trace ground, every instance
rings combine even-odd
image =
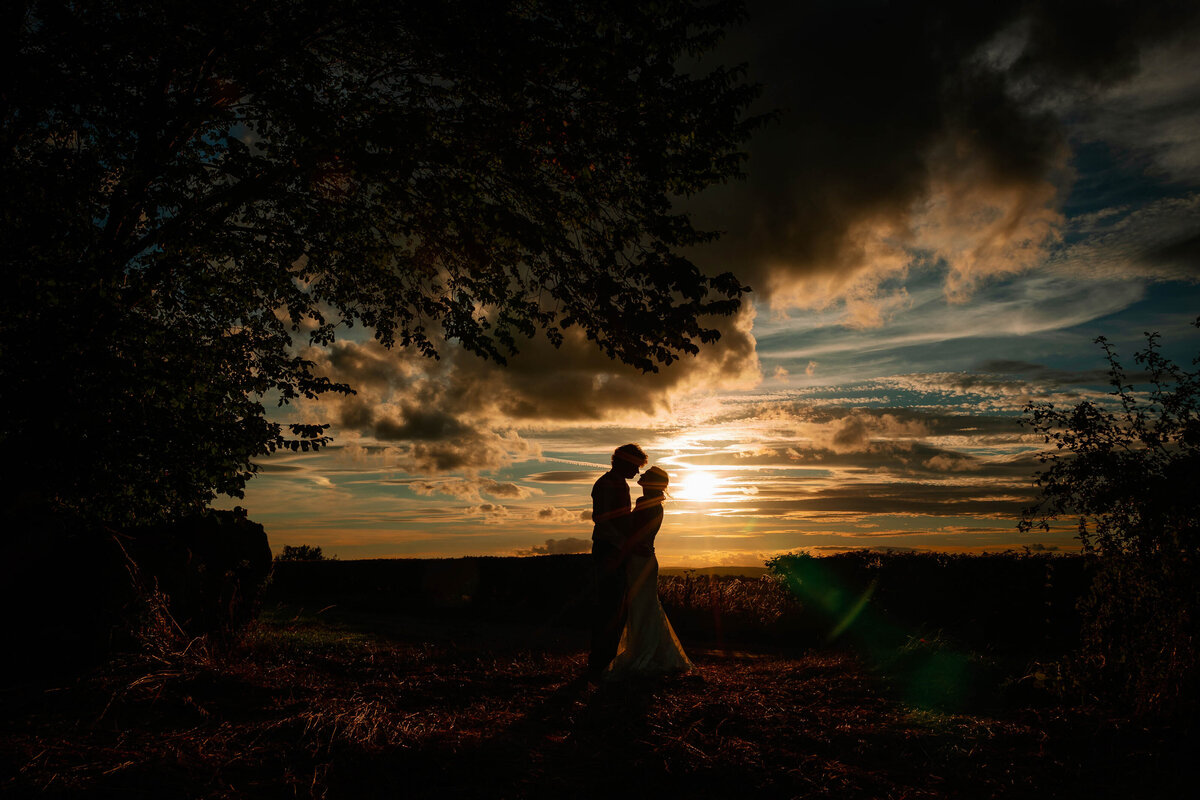
[[[205,650],[121,659],[81,679],[10,687],[3,694],[2,791],[6,796],[237,797],[597,797],[604,796],[916,798],[1177,797],[1185,794],[1183,766],[1196,738],[1054,704],[953,712],[907,705],[894,682],[847,651],[688,647],[698,669],[694,676],[612,685],[591,685],[581,677],[586,636],[580,631],[482,623],[452,618],[309,614],[280,606],[264,616],[241,642],[224,654]]]

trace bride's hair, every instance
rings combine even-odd
[[[663,469],[657,466],[652,466],[644,472],[637,483],[645,488],[663,491],[666,495],[666,490],[669,483],[669,476]]]

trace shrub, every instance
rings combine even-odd
[[[258,614],[271,570],[272,561],[269,542],[262,526],[247,519],[244,509],[238,508],[232,511],[207,511],[172,524],[144,530],[133,537],[127,549],[140,570],[148,587],[166,595],[170,612],[182,632],[190,636],[208,634],[227,639]]]
[[[77,516],[24,509],[4,515],[11,532],[0,581],[5,607],[14,609],[9,641],[14,655],[5,661],[4,670],[20,678],[48,676],[86,668],[118,650],[146,647],[163,651],[203,634],[220,641],[229,638],[258,612],[271,570],[270,546],[262,526],[247,520],[243,511],[212,511],[171,524],[124,532],[98,526]]]
[[[1071,668],[1082,689],[1143,713],[1172,716],[1193,713],[1200,697],[1200,580],[1200,372],[1181,368],[1162,354],[1157,334],[1147,334],[1147,346],[1133,357],[1144,369],[1143,389],[1135,389],[1108,341],[1098,338],[1108,360],[1112,402],[1103,405],[1086,400],[1064,410],[1051,403],[1030,403],[1024,422],[1055,447],[1041,457],[1050,466],[1036,476],[1042,495],[1039,504],[1025,512],[1021,529],[1048,528],[1051,518],[1077,517],[1080,542],[1094,579],[1080,606],[1085,621],[1082,647]]]

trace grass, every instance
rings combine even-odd
[[[1186,771],[1197,737],[1174,729],[1150,729],[1083,709],[1062,707],[1045,694],[991,696],[989,702],[927,701],[912,693],[913,686],[957,685],[974,655],[959,656],[954,643],[932,636],[909,641],[890,663],[865,662],[848,649],[742,645],[732,650],[685,639],[699,676],[593,687],[580,678],[587,635],[578,629],[483,621],[446,613],[371,613],[326,609],[317,614],[279,605],[267,612],[229,652],[212,654],[200,644],[173,655],[125,657],[92,674],[62,685],[8,687],[1,698],[0,792],[7,797],[476,797],[725,796],[879,798],[1072,797],[1183,797]]]

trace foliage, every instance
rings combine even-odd
[[[22,656],[7,660],[6,669],[19,676],[72,675],[89,668],[118,652],[160,652],[182,647],[201,636],[212,644],[228,644],[259,611],[269,581],[271,553],[265,531],[240,509],[211,511],[129,533],[109,532],[70,517],[37,515],[6,531],[6,557],[0,565],[0,604],[19,611],[10,615],[7,638],[11,651]]]
[[[262,526],[247,519],[245,510],[239,507],[231,511],[210,510],[168,525],[139,530],[131,540],[129,551],[146,577],[169,597],[169,610],[179,628],[188,636],[207,634],[224,641],[231,639],[258,614],[268,584],[272,562],[268,538]]]
[[[435,356],[443,339],[501,363],[540,328],[557,344],[565,327],[578,326],[610,356],[651,372],[719,336],[706,317],[734,313],[746,288],[730,275],[705,276],[681,253],[716,236],[696,229],[671,202],[741,174],[741,146],[758,120],[744,114],[755,93],[737,69],[691,67],[743,13],[737,1],[670,0],[654,4],[364,0],[188,4],[117,0],[67,4],[35,0],[15,9],[7,38],[9,67],[0,78],[1,263],[9,282],[0,305],[0,381],[5,385],[0,441],[25,467],[29,498],[119,525],[145,525],[202,506],[219,493],[239,496],[258,456],[278,448],[307,449],[325,444],[324,425],[296,425],[287,431],[267,418],[264,403],[353,390],[317,375],[296,344],[328,345],[346,327],[364,324],[380,342]]]
[[[1020,528],[1047,527],[1052,518],[1075,515],[1083,550],[1095,569],[1090,592],[1080,606],[1086,621],[1083,647],[1074,669],[1085,687],[1149,713],[1188,713],[1200,700],[1200,679],[1194,665],[1200,662],[1200,480],[1200,371],[1182,368],[1163,355],[1156,332],[1133,358],[1144,368],[1144,390],[1137,390],[1106,339],[1096,339],[1106,353],[1114,403],[1100,404],[1087,399],[1066,410],[1047,402],[1027,405],[1025,422],[1055,448],[1041,457],[1049,466],[1035,479],[1042,492],[1039,504],[1026,511]]]
[[[274,561],[279,562],[312,561],[338,560],[336,555],[324,556],[321,546],[300,545],[284,545],[280,553],[276,555]]]
[[[772,576],[807,609],[822,637],[851,642],[864,651],[884,654],[915,641],[951,638],[971,649],[1020,654],[1058,654],[1071,647],[1079,631],[1075,606],[1083,589],[1081,561],[1079,557],[1025,552],[970,554],[857,550],[821,557],[796,552],[775,556],[766,563]]]

